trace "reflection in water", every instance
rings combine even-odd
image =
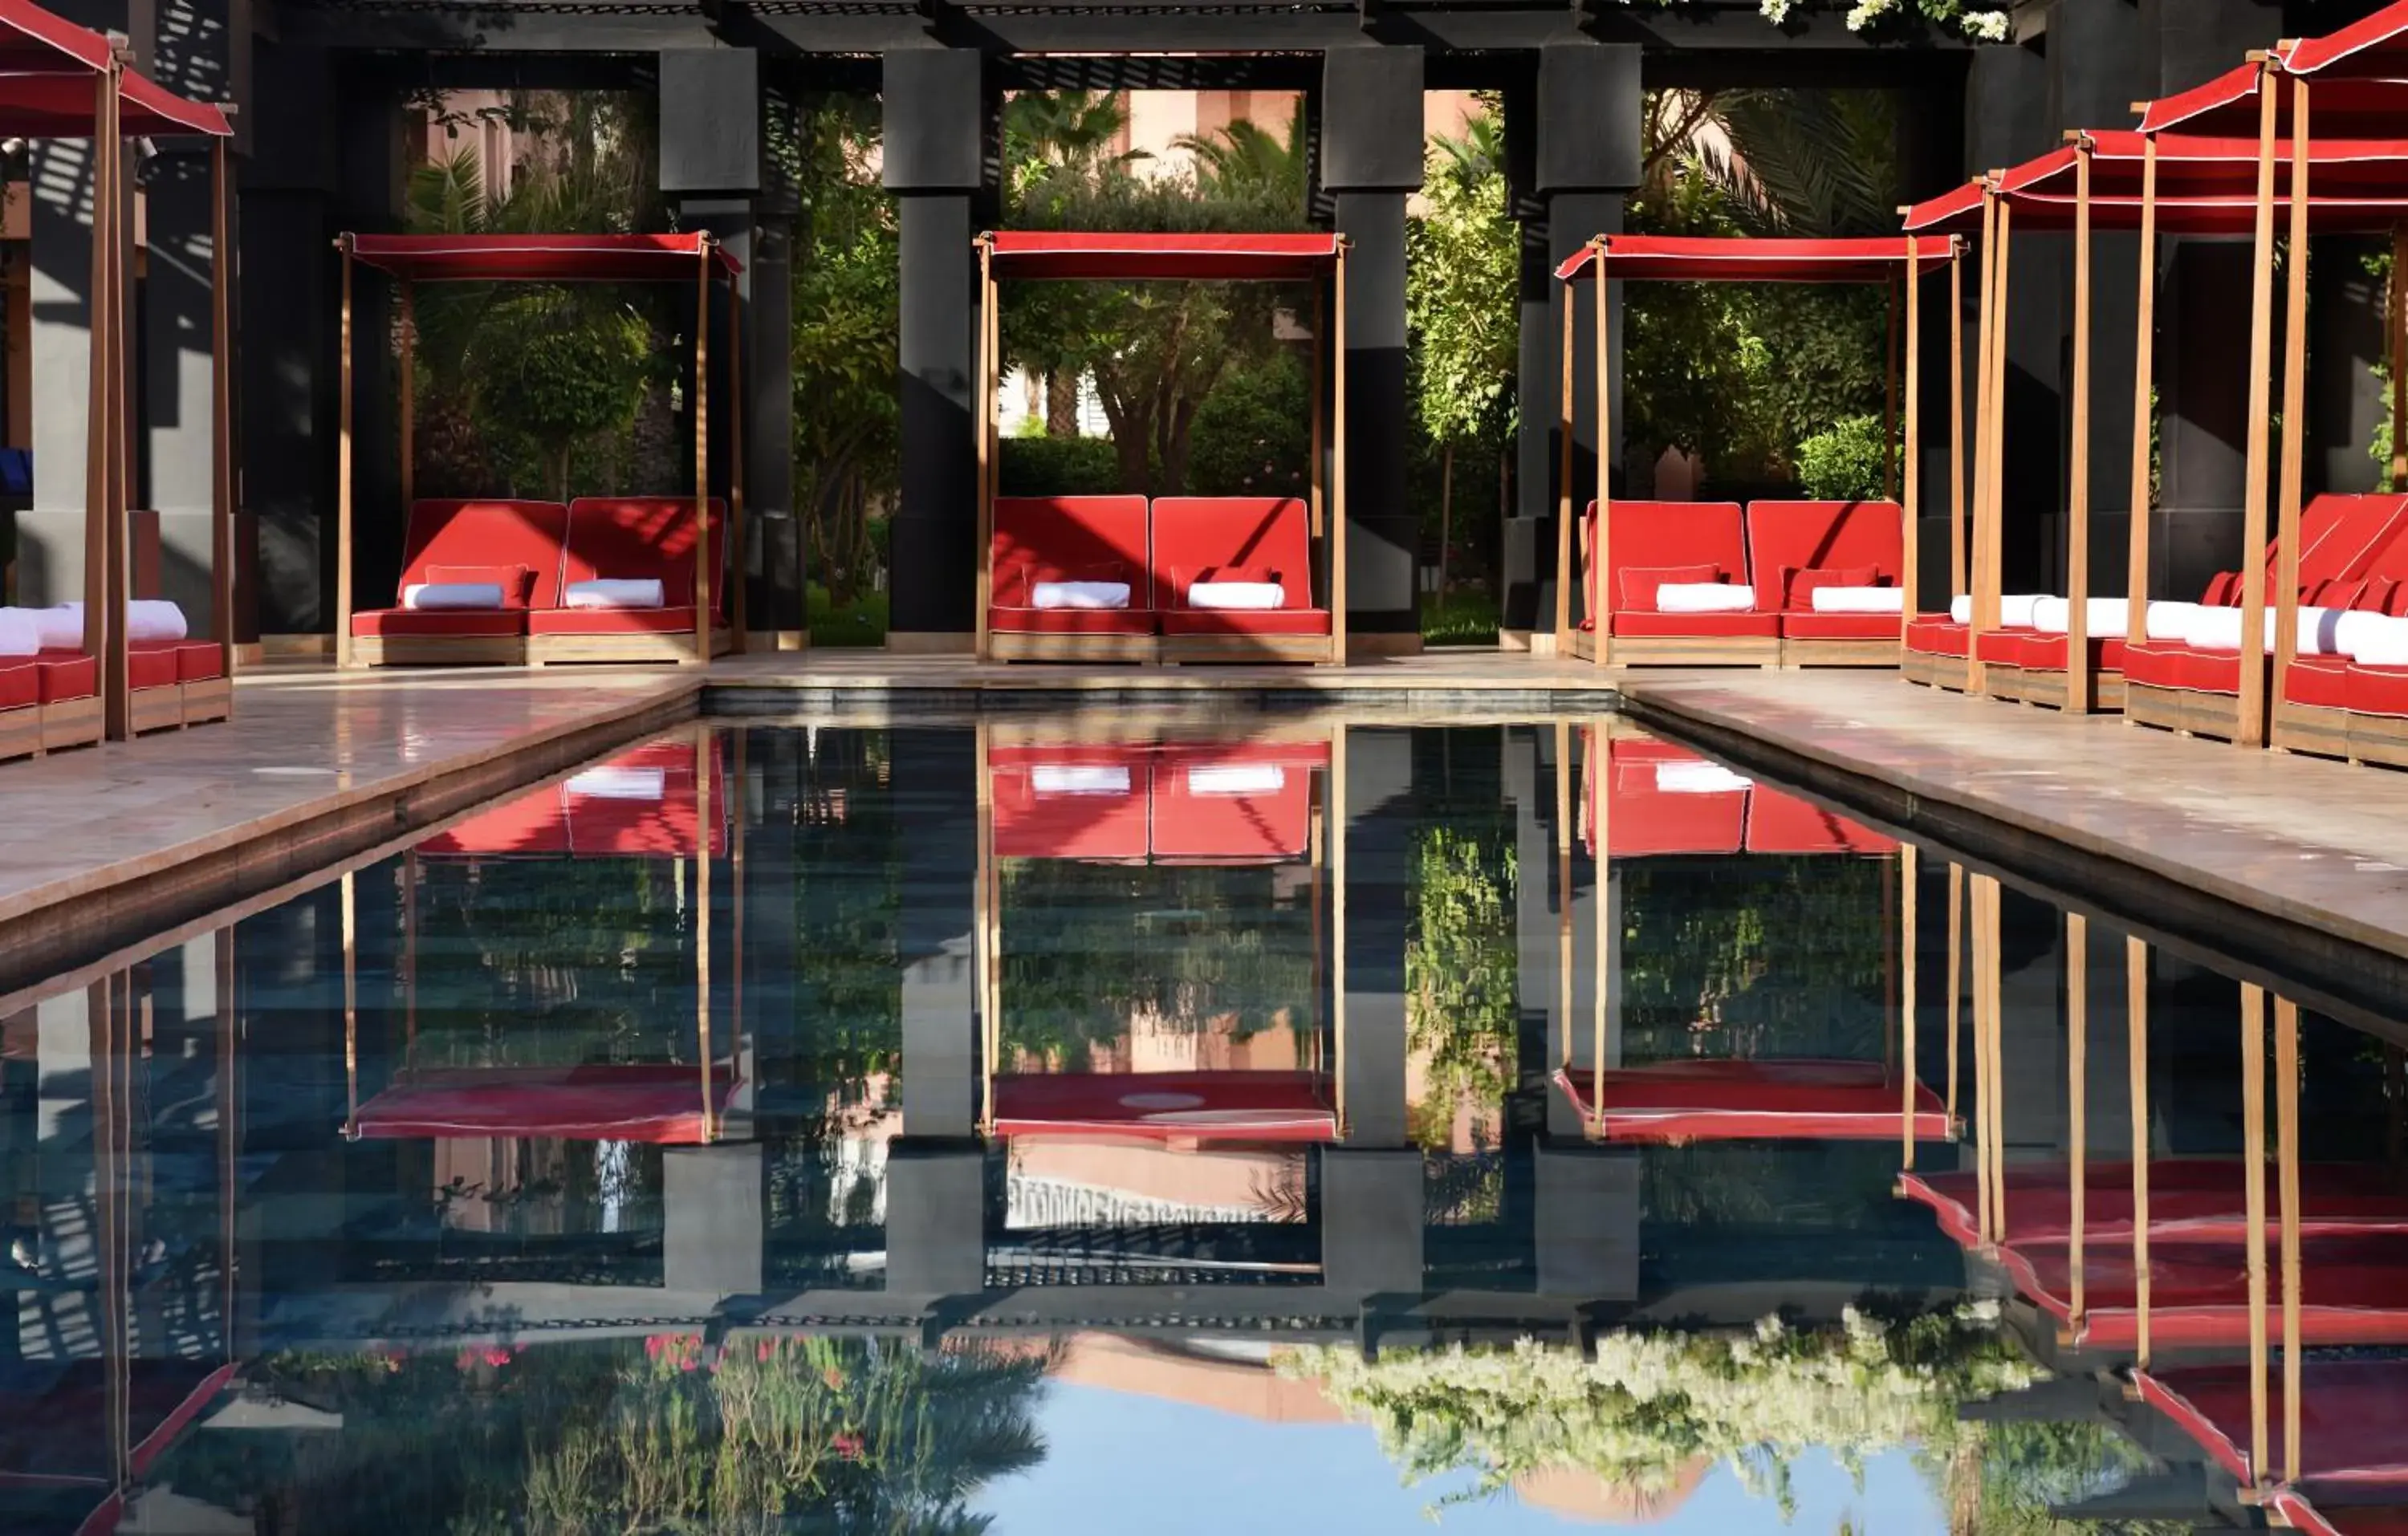
[[[1284,721],[1239,731],[1012,718],[970,728],[689,729],[456,821],[396,857],[343,868],[283,904],[0,1000],[0,1266],[17,1312],[0,1352],[0,1527],[12,1531],[953,1531],[1194,1527],[1190,1514],[1353,1529],[1426,1504],[1474,1531],[1657,1521],[1676,1529],[2396,1529],[2408,1494],[2404,1070],[2389,1044],[2218,972],[2218,957],[2158,949],[1614,721],[1431,730]]]

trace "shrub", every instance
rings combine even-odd
[[[1258,364],[1233,367],[1216,383],[1198,409],[1193,424],[1185,493],[1198,495],[1308,495],[1311,482],[1311,395],[1302,363],[1290,352],[1282,352]]]
[[[1879,498],[1885,494],[1885,454],[1881,418],[1867,414],[1842,418],[1827,430],[1809,436],[1799,443],[1795,456],[1799,491],[1811,497],[1833,500]]]
[[[1007,438],[1000,442],[999,492],[1006,495],[1069,495],[1115,494],[1122,490],[1114,443],[1104,438]]]

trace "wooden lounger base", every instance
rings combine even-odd
[[[1907,682],[1960,693],[1968,690],[1970,666],[1968,658],[1903,649],[1899,660],[1900,674]]]
[[[527,662],[538,666],[595,664],[695,664],[694,637],[689,631],[669,633],[588,635],[535,635],[527,639]],[[717,627],[712,631],[709,653],[712,657],[734,653],[734,634],[730,628]]]
[[[988,659],[997,661],[1113,664],[1236,664],[1334,665],[1337,660],[1331,637],[1324,636],[1178,635],[1164,636],[1070,635],[989,631]]]
[[[1902,647],[1898,639],[1804,639],[1784,638],[1780,644],[1780,665],[1788,668],[1894,668],[1900,665]]]
[[[0,760],[39,756],[53,752],[100,743],[104,734],[104,720],[100,699],[94,697],[50,704],[22,707],[0,711]]]
[[[1152,663],[1159,659],[1160,638],[1153,635],[1068,634],[990,629],[988,636],[988,659],[999,661],[1079,662],[1102,664]]]
[[[1167,664],[1233,664],[1333,665],[1342,660],[1336,651],[1332,637],[1326,635],[1167,635],[1159,638],[1160,659]]]
[[[352,665],[356,668],[402,667],[509,667],[589,664],[687,664],[695,660],[691,632],[638,634],[511,636],[355,637],[352,641]],[[733,631],[721,627],[712,633],[711,655],[733,653]]]
[[[2239,707],[2237,696],[2128,682],[2123,709],[2127,719],[2136,724],[2229,741],[2238,731]]]
[[[2347,756],[2354,762],[2371,763],[2408,768],[2408,719],[2344,712]],[[2277,743],[2295,751],[2329,752],[2328,747],[2297,745],[2294,739],[2284,739],[2285,733],[2278,729]],[[2321,713],[2344,713],[2327,711]]]
[[[137,690],[130,696],[132,731],[136,735],[192,726],[229,719],[232,713],[232,684],[229,679],[218,678]]]
[[[1783,642],[1776,637],[1623,637],[1612,641],[1607,665],[1621,667],[1662,666],[1778,668],[1783,665]],[[1564,650],[1578,659],[1594,662],[1597,654],[1594,633],[1575,629]]]
[[[2014,702],[2063,710],[2067,699],[2067,674],[2061,671],[2024,668],[1994,663],[1985,666],[1985,689],[1987,696]],[[2103,712],[2118,712],[2125,709],[2125,681],[2122,672],[2102,670],[2093,675],[2094,710]]]
[[[2408,722],[2355,714],[2342,709],[2300,705],[2286,701],[2277,707],[2269,738],[2273,746],[2289,752],[2349,759],[2408,764]],[[2379,755],[2388,741],[2397,755],[2389,758]]]

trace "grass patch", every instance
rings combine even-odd
[[[1471,646],[1492,647],[1498,642],[1499,613],[1494,596],[1484,591],[1457,589],[1441,599],[1434,595],[1424,595],[1421,609],[1421,629],[1426,647]]]
[[[808,587],[809,624],[813,647],[880,647],[885,643],[889,624],[889,594],[883,590],[862,593],[853,601],[840,606],[832,602],[826,589],[815,581]]]

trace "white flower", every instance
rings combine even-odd
[[[1845,26],[1852,31],[1861,31],[1865,26],[1894,10],[1896,7],[1896,0],[1859,0],[1845,16]]]
[[[1962,26],[1968,36],[1984,41],[1994,42],[2005,42],[2010,35],[2010,18],[2005,11],[1990,10],[1968,12],[1962,19]]]
[[[1760,12],[1769,21],[1777,25],[1785,22],[1797,0],[1760,0]]]

